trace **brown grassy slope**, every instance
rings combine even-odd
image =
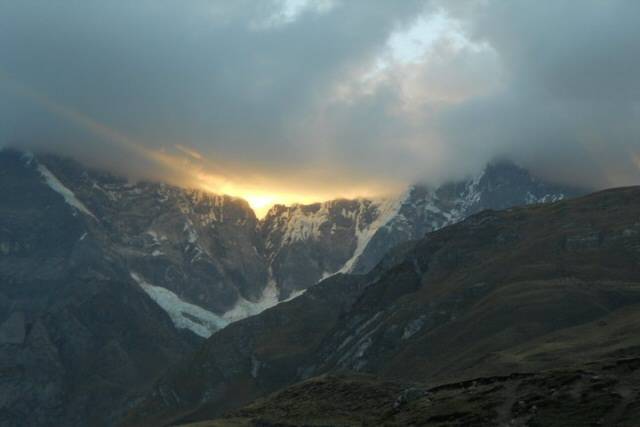
[[[423,384],[383,381],[378,378],[360,375],[338,376],[322,376],[294,385],[230,414],[225,418],[193,424],[188,427],[257,427],[328,426],[431,426],[435,427],[456,426],[528,426],[561,427],[607,426],[636,427],[640,414],[640,359],[634,358],[608,363],[595,363],[573,368],[483,378],[431,388]]]
[[[599,193],[588,197],[547,206],[514,209],[502,212],[485,212],[462,223],[431,234],[418,245],[403,267],[405,271],[418,270],[420,274],[420,288],[394,299],[388,295],[400,285],[396,280],[382,280],[368,288],[345,322],[337,328],[326,342],[322,369],[353,368],[399,378],[442,382],[489,374],[498,374],[506,370],[541,369],[626,351],[634,353],[637,347],[635,323],[629,320],[636,312],[629,306],[640,303],[640,191],[637,187]],[[334,356],[330,352],[351,336],[354,341],[368,333],[371,343],[364,355],[344,362],[344,351]],[[565,349],[561,352],[548,345],[537,358],[519,356],[520,347],[528,344],[537,349],[537,342],[556,339],[564,329]],[[617,323],[627,323],[616,340],[610,340],[603,331],[610,317]],[[369,320],[377,314],[379,319],[357,335],[348,322],[357,316]],[[406,326],[421,318],[423,326],[407,340],[399,339],[394,329],[406,330]]]

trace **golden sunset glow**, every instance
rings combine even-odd
[[[275,185],[258,187],[251,185],[226,181],[223,183],[205,174],[199,174],[197,187],[214,194],[223,194],[228,195],[246,200],[253,210],[258,218],[262,218],[266,215],[270,208],[276,205],[310,204],[336,198],[336,195],[330,193],[318,194],[308,194],[284,192]]]
[[[277,204],[290,205],[296,203],[311,203],[316,200],[312,201],[306,197],[302,196],[284,195],[275,193],[271,194],[257,193],[258,194],[244,193],[240,192],[234,195],[235,197],[239,197],[247,201],[255,213],[258,218],[263,218],[267,213],[271,207]]]
[[[188,188],[196,188],[215,194],[236,197],[246,200],[258,218],[263,218],[272,206],[277,205],[310,204],[339,198],[380,197],[396,192],[400,189],[388,183],[374,183],[370,181],[361,185],[355,185],[351,182],[343,181],[338,178],[330,182],[312,175],[278,178],[257,173],[237,165],[215,163],[202,153],[181,144],[174,144],[164,148],[149,148],[146,144],[123,132],[95,119],[84,113],[65,105],[10,78],[0,71],[0,78],[10,79],[19,93],[63,119],[97,136],[102,140],[116,144],[134,157],[145,160],[154,165],[155,174],[142,177],[157,180]]]
[[[72,108],[66,106],[12,79],[16,89],[21,95],[30,99],[60,117],[80,127],[105,140],[118,144],[133,155],[142,157],[158,165],[163,172],[163,176],[155,178],[161,178],[165,181],[184,187],[201,189],[216,194],[227,195],[244,199],[248,202],[258,218],[264,217],[270,208],[276,204],[311,203],[331,198],[328,194],[319,195],[284,193],[282,191],[272,190],[262,184],[244,184],[232,181],[229,177],[229,172],[217,173],[211,172],[215,167],[199,152],[179,144],[174,144],[175,152],[170,153],[162,149],[151,149],[127,135],[100,122]],[[0,71],[0,78],[9,79],[10,78]]]
[[[184,186],[199,188],[214,194],[224,194],[246,200],[254,211],[258,218],[263,218],[272,206],[279,205],[309,204],[342,198],[353,199],[360,197],[373,198],[383,197],[397,193],[401,189],[385,186],[360,186],[348,185],[332,186],[330,182],[325,186],[310,186],[304,181],[296,180],[292,182],[283,181],[270,177],[262,176],[258,179],[254,177],[255,181],[238,179],[234,181],[227,176],[216,174],[203,170],[196,172],[191,168],[182,167],[181,172],[190,174],[187,182],[182,181]],[[163,155],[164,162],[173,163],[176,168],[180,161],[176,157]],[[308,191],[311,187],[314,191]]]
[[[147,160],[159,167],[161,174],[149,177],[184,187],[201,189],[214,194],[227,195],[246,200],[259,218],[263,218],[272,206],[277,205],[309,204],[339,198],[376,197],[395,191],[388,186],[375,186],[370,183],[365,187],[358,187],[348,184],[337,186],[331,183],[318,184],[315,180],[309,178],[305,180],[298,177],[288,182],[270,177],[253,175],[249,171],[237,170],[212,163],[202,153],[179,144],[173,145],[173,150],[147,148],[145,144],[118,130],[110,127],[85,114],[58,102],[21,84],[16,84],[22,95],[31,99],[58,116],[80,127],[105,140],[117,144],[131,154]],[[314,181],[314,191],[300,191],[311,187],[307,181]]]
[[[269,208],[271,206],[274,204],[274,197],[267,195],[247,195],[245,198],[250,205],[259,216],[263,216]]]

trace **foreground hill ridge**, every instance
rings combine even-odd
[[[512,425],[516,426],[539,425],[547,427],[585,426],[594,425],[635,427],[640,413],[640,396],[637,389],[640,378],[640,359],[636,357],[585,364],[570,368],[480,378],[433,387],[419,383],[404,383],[361,374],[323,375],[286,388],[241,409],[233,411],[223,418],[188,425],[192,427],[245,427],[268,426],[351,426],[374,425],[396,426],[419,425],[441,427],[454,425],[493,426]]]
[[[298,298],[231,325],[210,337],[197,353],[171,369],[144,398],[135,403],[127,425],[179,424],[209,419],[302,380],[320,375],[348,371],[372,374],[396,381],[417,381],[433,387],[478,378],[559,369],[575,372],[586,364],[637,358],[640,337],[640,186],[601,192],[582,198],[552,204],[479,213],[463,221],[431,233],[426,238],[395,249],[368,275],[337,275],[320,283]],[[637,398],[640,385],[635,379],[618,391],[631,411],[639,408]],[[622,416],[613,399],[588,417],[594,422]],[[253,413],[231,413],[241,417],[270,418],[279,404],[277,398]],[[547,425],[530,412],[537,397],[525,400],[522,425]],[[317,400],[300,395],[289,404],[303,406]],[[555,377],[542,374],[543,382],[553,383]],[[286,421],[277,413],[273,424]],[[374,409],[361,406],[363,416]],[[556,388],[544,385],[537,393]],[[290,425],[304,425],[303,418]],[[570,412],[577,421],[581,415]]]

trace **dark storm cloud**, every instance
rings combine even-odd
[[[239,179],[251,170],[259,175],[289,174],[291,182],[304,175],[336,185],[349,185],[350,181],[380,183],[424,179],[434,182],[471,173],[496,156],[513,158],[552,178],[603,186],[637,181],[640,143],[640,2],[619,0],[552,1],[349,1],[289,2],[303,6],[294,14],[287,12],[283,1],[94,1],[66,0],[57,2],[0,0],[0,143],[43,147],[137,174],[157,175],[154,162],[141,163],[146,149],[179,153],[195,160],[188,150],[203,154],[212,170]],[[374,65],[384,55],[389,35],[410,25],[420,14],[444,13],[456,23],[450,34],[436,40],[420,61],[408,64],[392,60],[373,73]]]
[[[472,151],[511,156],[544,174],[568,181],[602,186],[639,183],[638,163],[640,149],[640,1],[579,1],[563,0],[548,2],[513,0],[471,4],[456,11],[466,24],[471,38],[484,41],[497,50],[506,77],[501,87],[493,93],[444,109],[438,120],[444,136],[455,152]]]
[[[421,2],[351,1],[327,9],[308,7],[290,22],[271,22],[283,2],[193,1],[80,1],[44,2],[28,1],[2,2],[0,13],[0,70],[29,88],[107,125],[118,129],[153,147],[187,145],[212,155],[234,160],[280,165],[304,159],[308,154],[304,141],[292,141],[288,129],[309,112],[316,99],[324,95],[336,79],[372,56],[393,29],[421,10]],[[64,148],[72,139],[85,141],[69,123],[62,123],[31,100],[14,96],[2,108],[6,137]],[[77,142],[71,151],[79,150]]]

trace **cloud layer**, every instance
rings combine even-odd
[[[631,0],[539,1],[340,0],[234,1],[197,0],[81,1],[44,2],[24,0],[0,2],[0,144],[24,145],[68,154],[138,177],[209,181],[213,190],[249,193],[262,187],[285,194],[315,197],[386,191],[417,179],[435,183],[475,172],[494,157],[511,157],[543,175],[567,182],[603,186],[639,183],[640,143],[640,71],[640,3]]]

